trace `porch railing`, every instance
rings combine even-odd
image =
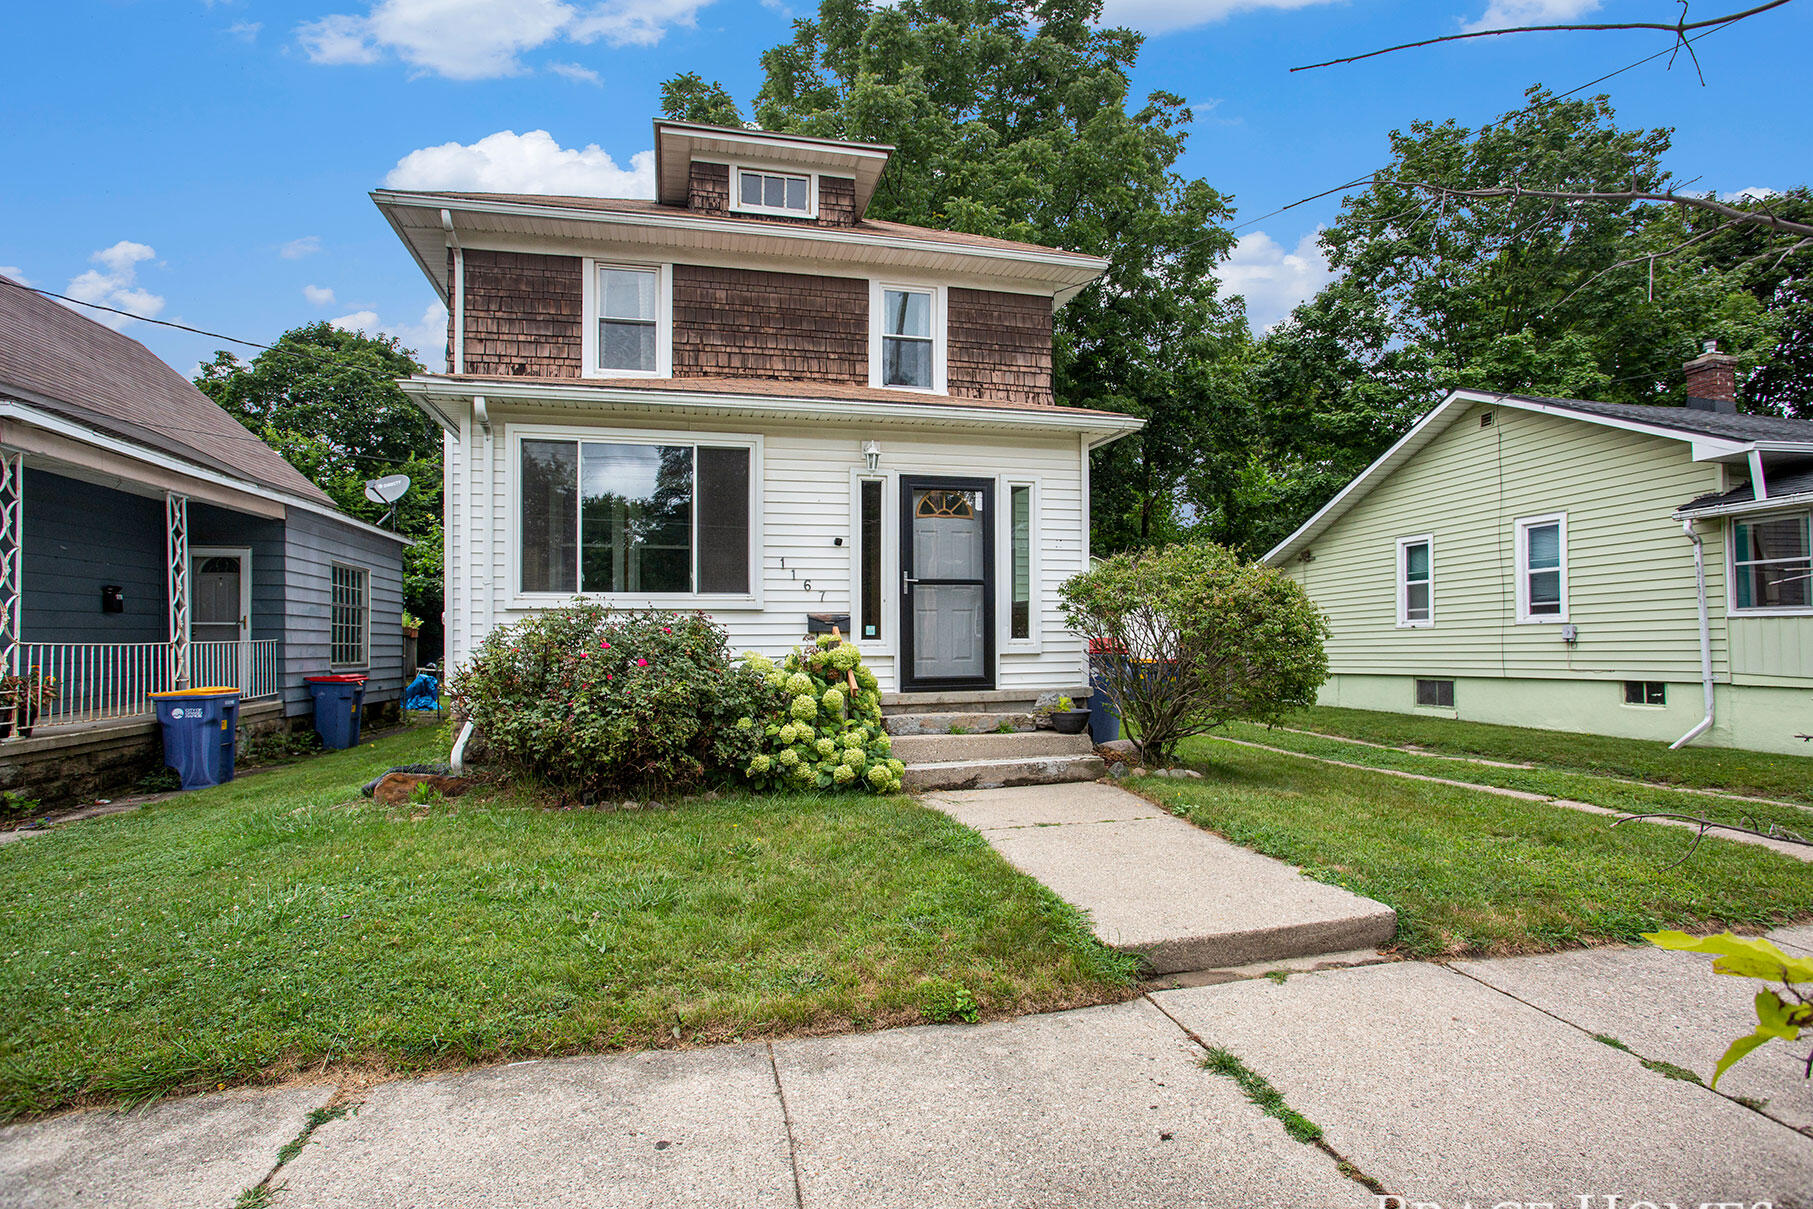
[[[51,681],[36,725],[88,724],[151,714],[150,694],[173,688],[173,643],[156,643],[23,643],[20,647],[20,670],[32,678]],[[194,642],[190,644],[191,686],[237,686],[247,701],[270,699],[278,693],[278,640]]]

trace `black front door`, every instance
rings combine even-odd
[[[992,515],[993,485],[985,480],[904,476],[901,482],[902,528],[902,688],[907,691],[994,687],[994,551]]]

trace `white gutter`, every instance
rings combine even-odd
[[[464,373],[465,290],[464,285],[463,252],[449,209],[444,208],[440,211],[441,221],[453,257],[452,276],[452,310],[453,334],[451,344],[451,372]]]
[[[1711,728],[1714,722],[1715,690],[1711,645],[1703,540],[1694,530],[1694,522],[1688,518],[1682,522],[1684,534],[1693,543],[1704,706],[1704,717],[1691,729],[1670,745],[1671,750],[1677,749],[1697,738]]]
[[[164,455],[122,439],[112,437],[77,423],[44,413],[28,405],[0,399],[0,419],[12,419],[136,461],[242,493],[271,500],[330,518],[368,533],[410,545],[415,544],[413,539],[354,518],[329,505],[317,503],[264,484],[242,479],[172,456]],[[257,440],[248,432],[248,439]]]
[[[452,775],[457,777],[463,775],[465,750],[474,730],[474,723],[468,719],[463,726],[450,753],[450,770]]]
[[[1789,495],[1774,496],[1759,500],[1745,500],[1719,505],[1710,505],[1698,508],[1680,510],[1673,514],[1673,519],[1686,520],[1701,518],[1712,518],[1778,511],[1799,505],[1803,506],[1813,502],[1813,492],[1801,492]]]

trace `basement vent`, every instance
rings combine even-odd
[[[1490,427],[1494,424],[1495,418],[1495,413],[1491,411],[1486,411],[1480,414],[1479,423],[1479,427],[1484,428]]]
[[[1419,679],[1415,680],[1415,693],[1416,705],[1424,707],[1453,708],[1454,704],[1454,682],[1450,679]]]

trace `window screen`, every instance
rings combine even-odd
[[[330,664],[335,667],[363,667],[368,663],[367,646],[367,622],[368,574],[366,569],[333,563],[331,572]]]
[[[1416,689],[1416,705],[1421,706],[1452,708],[1454,703],[1454,682],[1450,679],[1417,679],[1415,683]]]
[[[883,291],[883,384],[890,386],[905,386],[929,389],[933,384],[933,368],[932,295],[927,292],[888,289]]]

